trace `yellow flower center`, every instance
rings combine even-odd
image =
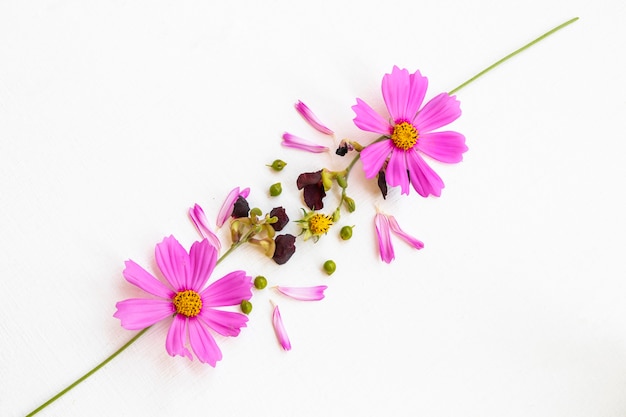
[[[405,151],[411,149],[416,143],[419,136],[417,131],[415,127],[411,124],[407,122],[402,122],[395,125],[391,138],[394,145],[398,148],[405,150]]]
[[[177,293],[173,299],[173,303],[176,309],[176,313],[189,317],[194,317],[199,314],[202,308],[202,301],[200,295],[196,292],[192,290],[185,290]]]
[[[327,233],[330,227],[332,226],[333,222],[331,217],[326,215],[320,214],[314,214],[309,220],[309,228],[311,232],[315,235],[321,235]]]

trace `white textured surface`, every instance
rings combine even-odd
[[[458,93],[464,114],[452,127],[466,135],[470,149],[463,164],[436,167],[447,185],[441,199],[402,198],[395,192],[379,206],[427,244],[419,253],[396,241],[397,261],[387,266],[377,259],[372,220],[378,198],[374,187],[355,184],[363,175],[356,172],[350,189],[360,208],[343,222],[357,225],[353,240],[341,243],[332,235],[317,244],[301,244],[291,262],[279,268],[251,249],[241,250],[219,266],[216,275],[240,268],[267,276],[271,284],[328,284],[327,298],[319,303],[289,302],[268,291],[258,294],[248,328],[237,339],[219,340],[225,358],[215,369],[165,354],[165,325],[158,325],[110,364],[40,414],[44,416],[234,415],[309,416],[626,416],[626,298],[624,164],[626,8],[619,0],[601,2],[540,0],[511,3],[488,1],[263,1],[138,1],[94,1],[0,2],[0,274],[3,294],[0,320],[0,417],[23,416],[111,353],[132,336],[112,316],[116,301],[138,294],[121,276],[124,261],[129,258],[151,268],[154,244],[172,233],[187,246],[197,237],[185,214],[188,207],[198,201],[213,219],[226,192],[235,185],[252,186],[251,202],[265,209],[284,203],[294,219],[300,204],[292,187],[275,201],[265,196],[265,188],[278,179],[287,188],[300,171],[340,167],[331,156],[314,157],[279,147],[283,130],[321,141],[294,112],[292,104],[301,98],[342,137],[371,138],[354,127],[350,108],[356,96],[380,104],[380,78],[395,65],[421,71],[430,78],[430,94],[451,89],[487,65],[546,30],[576,15],[582,19]],[[295,349],[288,353],[279,350],[271,327],[269,298],[278,301]],[[290,163],[278,176],[263,166],[278,156]],[[338,271],[326,278],[318,268],[327,257],[337,260]]]

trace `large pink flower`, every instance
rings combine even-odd
[[[354,122],[360,129],[381,134],[384,138],[365,147],[360,154],[364,169],[367,178],[374,178],[384,168],[386,180],[391,186],[401,186],[401,194],[409,194],[409,183],[417,193],[424,197],[431,195],[440,196],[444,183],[431,167],[422,158],[422,153],[441,162],[456,163],[462,161],[462,155],[467,149],[464,135],[451,131],[433,131],[454,121],[461,115],[460,104],[456,97],[444,92],[436,96],[422,106],[429,81],[417,71],[413,74],[395,66],[390,74],[385,74],[382,83],[382,93],[390,118],[383,117],[362,100],[357,98],[357,104],[352,107],[356,115]]]
[[[186,346],[187,338],[192,350],[200,361],[214,366],[223,356],[209,329],[224,336],[237,336],[248,320],[246,316],[240,313],[221,310],[214,307],[239,305],[242,300],[251,298],[252,278],[243,271],[233,271],[204,288],[216,264],[218,251],[205,239],[200,242],[195,242],[188,253],[174,237],[170,236],[157,245],[155,251],[156,262],[167,284],[156,278],[132,260],[127,260],[123,275],[127,281],[155,297],[127,299],[116,304],[117,310],[113,317],[119,318],[123,327],[129,330],[140,330],[173,316],[173,320],[166,338],[166,351],[173,356],[178,355],[193,358]]]

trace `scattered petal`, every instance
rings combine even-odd
[[[320,121],[315,114],[311,111],[309,107],[305,105],[302,101],[298,101],[295,105],[295,107],[299,114],[314,128],[324,134],[333,136],[334,132],[324,125]]]
[[[221,249],[221,243],[219,239],[213,232],[208,225],[208,221],[204,212],[201,206],[196,204],[191,208],[189,210],[189,215],[194,225],[202,237],[208,239],[211,244],[217,249]]]
[[[283,294],[292,298],[302,301],[316,301],[324,299],[324,292],[327,288],[327,286],[323,285],[322,286],[302,287],[295,287],[277,286],[276,289]]]
[[[281,314],[277,305],[275,305],[273,311],[272,320],[274,329],[278,340],[282,348],[287,351],[291,350],[291,343],[288,336],[282,320]]]
[[[390,263],[395,257],[393,246],[391,241],[389,220],[385,215],[381,213],[377,213],[374,220],[379,248],[379,252],[382,260],[387,263]]]
[[[250,188],[246,188],[241,191],[239,187],[235,187],[234,189],[230,191],[221,207],[217,217],[216,223],[217,227],[222,227],[225,222],[231,217],[235,203],[240,197],[247,198],[250,192]]]
[[[329,147],[318,145],[310,141],[291,134],[286,132],[285,132],[282,137],[283,140],[282,145],[286,147],[302,150],[314,153],[320,153],[328,151]]]

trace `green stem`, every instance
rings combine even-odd
[[[469,79],[450,91],[449,94],[451,95],[468,85],[477,79],[511,58],[517,55],[530,47],[563,28],[573,23],[579,19],[577,16],[557,26],[530,42],[499,60],[493,64],[478,73]]]

